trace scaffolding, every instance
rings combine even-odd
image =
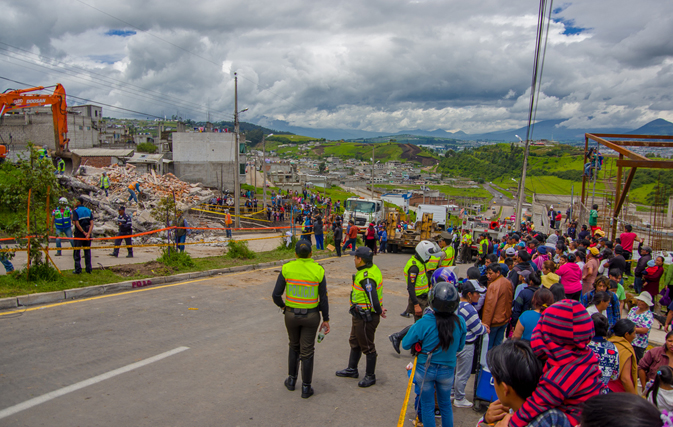
[[[585,151],[583,164],[587,165],[587,157],[589,150],[589,139],[618,153],[618,159],[614,162],[617,168],[615,180],[612,179],[612,162],[609,170],[593,171],[591,178],[583,173],[582,190],[577,213],[581,224],[588,222],[588,214],[594,204],[599,205],[599,211],[605,213],[600,215],[598,224],[612,240],[617,237],[617,224],[622,223],[629,223],[642,235],[647,235],[649,244],[655,250],[673,250],[672,234],[663,229],[667,226],[665,209],[667,203],[659,181],[655,188],[654,201],[649,210],[649,223],[642,226],[636,223],[635,207],[633,213],[629,213],[628,194],[636,172],[637,168],[666,169],[673,169],[673,160],[653,160],[632,151],[628,147],[644,147],[673,148],[673,136],[655,135],[635,135],[586,133],[585,138]],[[602,171],[604,189],[596,190],[596,183]],[[623,176],[627,177],[622,185]]]

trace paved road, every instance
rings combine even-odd
[[[3,350],[0,354],[0,426],[259,426],[282,426],[297,425],[326,426],[395,425],[403,400],[406,384],[405,366],[412,360],[409,354],[396,355],[386,336],[411,322],[397,315],[407,306],[401,268],[409,255],[387,254],[376,257],[384,276],[384,302],[391,316],[381,322],[376,340],[379,354],[376,385],[369,389],[358,389],[356,380],[335,377],[333,372],[346,366],[349,350],[350,317],[347,313],[350,276],[354,270],[352,257],[325,259],[332,315],[332,332],[317,347],[314,381],[315,396],[307,400],[300,399],[300,391],[290,392],[282,386],[286,373],[287,338],[281,314],[269,297],[280,268],[227,275],[186,283],[152,288],[18,313],[0,315],[0,333]],[[64,394],[4,417],[3,410],[59,390]],[[470,409],[455,409],[456,426],[474,426],[479,415]],[[94,384],[68,392],[62,389],[87,380]],[[114,371],[124,367],[135,368],[126,372]]]

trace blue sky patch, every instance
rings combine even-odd
[[[108,64],[113,64],[118,61],[122,59],[123,59],[123,55],[90,55],[87,57],[94,61],[103,63]]]
[[[571,19],[556,18],[558,19],[554,19],[554,22],[560,23],[564,25],[564,30],[562,34],[567,35],[575,35],[581,33],[589,29],[583,27],[575,26],[575,21]]]
[[[108,36],[113,36],[128,37],[136,34],[136,31],[131,30],[111,29],[104,34]]]

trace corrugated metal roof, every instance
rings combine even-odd
[[[129,157],[134,153],[134,149],[117,149],[95,148],[88,149],[74,149],[70,151],[75,154],[81,157]]]
[[[161,162],[163,158],[163,154],[155,154],[139,153],[135,153],[132,158],[128,159],[126,163],[154,163]]]

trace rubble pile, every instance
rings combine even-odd
[[[59,178],[61,184],[76,195],[84,197],[85,201],[94,207],[96,218],[94,229],[94,235],[114,235],[118,229],[115,220],[118,214],[117,210],[121,206],[126,206],[126,212],[133,215],[134,231],[141,232],[159,228],[163,225],[152,218],[151,212],[163,197],[175,195],[177,210],[186,211],[210,200],[215,194],[209,189],[205,188],[200,184],[193,184],[182,181],[172,174],[157,175],[153,172],[140,174],[133,165],[120,166],[114,165],[110,167],[101,168],[87,167],[80,170],[76,177],[64,176]],[[137,195],[139,203],[128,203],[129,196],[128,187],[137,180],[141,190]],[[105,197],[105,192],[99,188],[103,171],[107,173],[110,182],[109,197]],[[188,223],[192,226],[204,226],[215,225],[220,228],[222,225],[211,220],[202,225],[200,220],[187,216]]]

